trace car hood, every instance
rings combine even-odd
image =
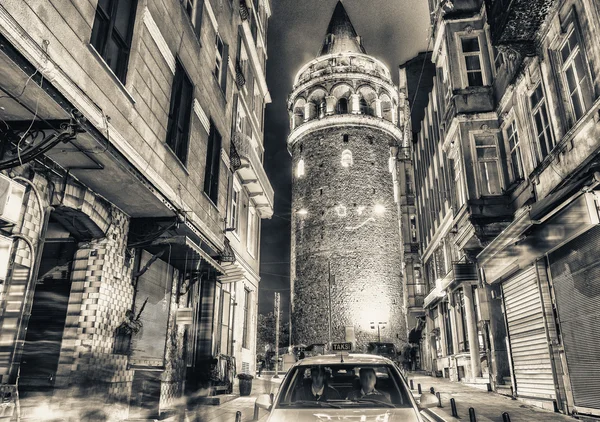
[[[358,409],[354,408],[340,409],[318,408],[320,409],[276,409],[271,412],[268,422],[307,422],[336,421],[359,422],[394,422],[398,421],[407,422],[421,422],[414,409],[410,408]]]

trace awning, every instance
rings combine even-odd
[[[217,280],[224,284],[229,283],[240,281],[244,279],[246,274],[245,270],[240,263],[236,260],[235,262],[231,262],[223,263],[221,265],[225,272],[225,273],[217,278]]]
[[[540,220],[549,218],[552,215],[559,210],[561,203],[566,202],[567,198],[574,193],[576,195],[580,194],[579,188],[583,186],[588,179],[584,178],[570,183],[553,193],[548,195],[541,200],[536,202],[531,206],[530,215],[531,220],[537,223]]]
[[[185,235],[177,235],[175,236],[167,237],[156,239],[150,246],[143,248],[153,252],[155,248],[167,246],[169,249],[163,257],[172,266],[181,270],[188,271],[197,269],[201,260],[208,264],[221,274],[225,274],[225,269],[213,258],[198,245]]]
[[[531,207],[524,208],[519,215],[495,240],[478,255],[479,266],[484,270],[486,282],[491,284],[503,280],[515,272],[530,265],[534,261],[578,236],[600,223],[597,198],[597,193],[580,190],[570,196],[571,191],[557,191],[555,196],[540,204],[535,210]],[[538,219],[531,218],[533,211]]]

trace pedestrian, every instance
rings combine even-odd
[[[261,358],[259,362],[259,366],[258,377],[260,377],[265,366],[265,362],[264,358]]]

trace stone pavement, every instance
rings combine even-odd
[[[263,375],[262,377],[254,377],[251,395],[246,397],[237,397],[220,405],[207,405],[199,406],[193,410],[189,409],[185,412],[185,416],[180,415],[167,419],[172,422],[234,422],[237,410],[242,412],[242,422],[252,421],[254,416],[254,404],[256,399],[259,394],[268,394],[276,392],[283,378],[280,374],[280,379],[272,379],[272,375]],[[265,421],[269,413],[264,410],[260,410],[258,421]],[[237,391],[237,387],[234,387],[234,391]]]
[[[415,390],[413,394],[417,395],[417,384],[421,384],[423,394],[429,394],[430,388],[434,388],[435,392],[440,392],[443,408],[435,408],[428,409],[443,421],[469,421],[469,408],[474,407],[478,422],[503,422],[502,413],[507,411],[511,422],[528,422],[532,421],[557,422],[574,422],[574,418],[563,414],[550,412],[493,392],[489,392],[466,385],[459,382],[452,382],[444,378],[439,378],[418,374],[408,374],[407,379],[412,379]],[[454,398],[457,406],[458,418],[451,417],[450,398]]]

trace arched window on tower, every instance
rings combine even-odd
[[[345,150],[342,152],[341,163],[343,167],[349,167],[353,165],[353,161],[352,152],[349,150]]]
[[[319,106],[319,118],[321,118],[325,117],[326,113],[326,102],[324,101],[322,101]]]
[[[301,177],[305,175],[305,164],[303,159],[301,158],[298,162],[296,170],[296,175],[297,177]]]
[[[364,114],[366,115],[370,114],[369,109],[369,107],[366,100],[363,98],[361,98],[359,102],[360,112],[360,114]]]
[[[337,104],[337,113],[340,114],[347,114],[348,112],[348,100],[345,98],[340,98]]]

